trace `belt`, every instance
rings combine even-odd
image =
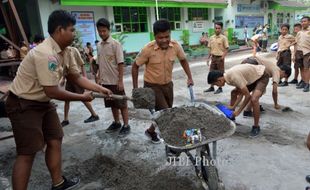
[[[213,57],[223,57],[220,55],[214,55],[212,54]]]

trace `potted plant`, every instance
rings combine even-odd
[[[190,35],[188,30],[184,30],[181,36],[180,35],[180,39],[182,42],[182,46],[184,50],[185,51],[189,50],[189,39]]]

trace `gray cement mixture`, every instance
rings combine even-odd
[[[222,115],[215,113],[202,106],[196,107],[177,107],[163,111],[159,117],[155,119],[161,133],[161,135],[167,144],[180,147],[186,145],[186,139],[182,137],[185,130],[190,129],[200,129],[203,137],[205,138],[203,141],[208,139],[215,138],[222,136],[231,129],[230,121]]]
[[[140,109],[154,109],[155,107],[155,94],[153,90],[154,89],[148,88],[136,88],[132,90],[132,100],[135,108]]]

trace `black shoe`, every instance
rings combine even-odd
[[[255,127],[257,126],[253,126],[250,134],[250,137],[257,137],[259,135],[260,131],[260,127],[259,126]]]
[[[89,119],[84,120],[84,123],[88,123],[93,122],[99,120],[99,116],[93,116],[93,115],[88,118]]]
[[[281,80],[280,80],[278,84],[279,85],[283,83]]]
[[[261,104],[260,107],[260,112],[265,112],[265,110]]]
[[[278,85],[281,87],[288,86],[289,85],[287,81],[285,81],[280,84]]]
[[[125,125],[123,125],[120,131],[118,136],[123,137],[129,134],[131,129],[129,125],[128,124],[125,128]]]
[[[80,179],[79,178],[75,178],[67,180],[63,175],[64,182],[61,184],[57,186],[56,187],[52,186],[51,190],[69,190],[74,188],[78,186],[80,182]]]
[[[219,94],[223,92],[222,88],[221,87],[217,89],[214,93],[215,94]]]
[[[61,123],[62,127],[64,127],[68,125],[69,125],[69,121],[67,120],[63,120]]]
[[[308,183],[310,183],[310,175],[307,175],[306,178],[305,178]]]
[[[296,87],[301,85],[303,82],[303,80],[300,80],[300,82],[296,84]]]
[[[244,111],[243,114],[244,117],[253,117],[253,112],[251,111]]]
[[[309,84],[306,84],[303,90],[303,92],[309,92]]]
[[[289,84],[298,84],[298,80],[296,79],[294,79],[290,81]]]
[[[146,137],[147,136],[151,139],[152,143],[156,144],[160,144],[160,139],[158,137],[156,132],[150,133],[147,129],[145,132]]]
[[[213,92],[215,90],[214,87],[211,87],[206,90],[203,92]]]
[[[305,86],[306,84],[303,80],[300,84],[300,85],[297,86],[296,89],[303,89]]]
[[[120,127],[121,129],[122,124],[121,126],[121,123],[116,123],[115,121],[106,129],[106,133],[111,133],[117,131]]]

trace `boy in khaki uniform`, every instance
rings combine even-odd
[[[92,101],[93,97],[91,92],[86,92],[82,94],[72,93],[64,90],[59,86],[59,82],[63,76],[73,83],[78,85],[86,89],[106,94],[111,94],[112,92],[88,80],[80,75],[77,65],[70,61],[71,57],[71,49],[67,47],[73,42],[75,30],[75,18],[68,12],[62,10],[58,10],[51,13],[48,20],[48,31],[50,35],[45,41],[29,52],[23,60],[18,69],[17,74],[12,84],[9,89],[9,95],[6,101],[6,107],[8,115],[12,125],[17,153],[17,157],[13,169],[12,180],[13,190],[22,190],[26,189],[31,172],[32,165],[35,158],[36,152],[42,150],[46,142],[45,160],[52,179],[52,190],[60,190],[71,189],[77,186],[80,180],[78,178],[69,180],[62,176],[61,163],[61,146],[63,135],[63,131],[54,105],[49,100],[54,99],[69,101]]]
[[[121,95],[125,95],[123,79],[124,71],[124,61],[123,50],[121,44],[110,36],[110,24],[108,20],[102,18],[97,21],[97,27],[98,33],[102,40],[102,42],[98,44],[97,49],[97,62],[99,66],[98,75],[99,82],[102,86],[111,90],[115,94]],[[116,131],[120,128],[119,136],[123,136],[127,135],[130,131],[130,127],[128,123],[128,109],[126,100],[113,100],[105,99],[105,106],[111,108],[114,120],[112,124],[107,128],[106,132],[111,133]],[[123,119],[124,125],[122,126],[120,122],[119,111],[121,114]]]
[[[298,33],[296,37],[297,38],[298,48],[299,46],[301,53],[302,51],[302,58],[298,57],[298,58],[302,59],[301,71],[302,81],[297,87],[297,89],[303,89],[304,92],[309,92],[309,88],[310,70],[310,26],[309,28],[310,22],[310,17],[306,16],[304,16],[301,20],[302,30],[299,32]]]
[[[278,42],[277,61],[277,66],[286,65],[290,67],[291,67],[291,59],[292,55],[291,53],[290,46],[294,45],[296,42],[295,37],[292,35],[288,34],[290,26],[289,24],[282,24],[281,27],[281,34],[279,37]],[[286,77],[284,82],[280,82],[279,86],[288,86],[288,77],[287,79]]]
[[[234,117],[238,116],[250,101],[253,107],[254,120],[254,124],[252,128],[250,136],[254,137],[258,135],[260,131],[259,121],[260,113],[259,99],[265,91],[269,81],[269,76],[265,70],[265,66],[261,65],[244,64],[240,64],[233,67],[229,69],[224,73],[220,71],[211,71],[208,76],[208,83],[219,86],[224,86],[226,83],[232,86],[237,87],[231,91],[231,97],[230,108],[234,110],[239,104],[243,98],[244,95],[245,97],[240,107],[234,113]],[[252,95],[250,94],[252,91]]]
[[[77,48],[73,47],[69,47],[67,48],[70,49],[71,56],[70,54],[70,61],[77,65],[78,68],[80,73],[83,77],[87,77],[87,75],[84,66],[84,62]],[[63,77],[60,83],[61,86],[63,86],[65,82],[66,81],[66,85],[65,88],[66,90],[74,93],[83,94],[85,90],[79,86],[75,84],[68,81],[65,80],[65,77]],[[84,120],[84,124],[85,123],[93,122],[99,120],[99,118],[98,116],[93,109],[91,103],[89,102],[83,102],[83,104],[84,104],[91,114],[91,115],[88,119]],[[64,119],[61,123],[61,124],[63,127],[67,125],[69,125],[68,115],[70,107],[70,101],[65,101],[64,110]]]
[[[187,85],[193,85],[192,75],[184,52],[181,46],[175,41],[170,39],[171,30],[169,21],[165,20],[157,20],[153,25],[153,29],[155,37],[155,41],[149,43],[141,50],[132,66],[133,88],[138,88],[138,81],[139,67],[145,64],[144,79],[144,87],[148,87],[153,89],[155,93],[155,109],[156,111],[172,107],[173,103],[173,91],[172,72],[174,63],[176,58],[178,58],[182,67],[185,72],[187,76]],[[153,143],[160,143],[160,140],[157,136],[154,125],[153,124],[150,128],[145,131],[146,135],[150,137]]]
[[[294,34],[296,42],[293,48],[294,50],[293,56],[292,57],[294,65],[294,79],[289,82],[289,84],[298,84],[298,81],[299,71],[300,70],[302,63],[303,65],[302,60],[301,58],[300,60],[300,54],[302,59],[302,54],[298,45],[296,36],[298,33],[302,28],[301,24],[300,23],[296,23],[295,25],[294,23]]]
[[[210,57],[211,59],[210,71],[217,70],[224,72],[225,68],[224,67],[225,58],[227,54],[229,46],[227,37],[222,34],[221,34],[223,26],[223,22],[216,22],[215,25],[215,35],[211,36],[208,44],[209,52],[210,52],[208,58],[207,62],[209,66],[209,61]],[[203,92],[212,92],[214,91],[214,87],[213,85],[208,89]],[[220,86],[215,92],[214,94],[217,94],[222,93],[222,89]]]

